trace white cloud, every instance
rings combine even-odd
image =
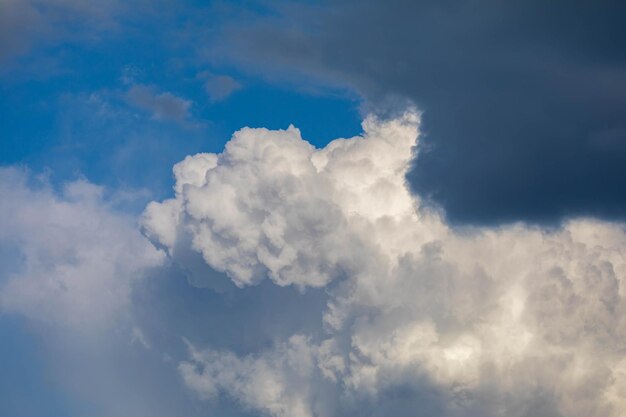
[[[361,238],[373,221],[385,222],[395,216],[414,216],[411,197],[404,191],[403,169],[405,161],[410,158],[416,133],[416,114],[407,114],[405,118],[393,124],[382,125],[372,120],[366,121],[369,131],[364,139],[339,140],[318,151],[301,139],[299,130],[293,127],[283,131],[269,131],[265,129],[243,129],[237,132],[221,155],[201,154],[187,158],[175,167],[177,198],[163,203],[151,203],[144,213],[144,225],[148,234],[172,250],[178,235],[190,235],[195,249],[201,252],[208,264],[220,271],[226,271],[238,286],[257,282],[267,274],[279,285],[323,286],[339,274],[361,269],[367,253],[377,256],[376,242]],[[398,137],[402,143],[391,143],[387,137]],[[381,155],[376,160],[368,159],[370,154]]]
[[[71,326],[100,327],[123,315],[130,301],[132,285],[143,277],[150,268],[160,265],[163,260],[162,253],[153,248],[138,231],[131,217],[118,213],[102,197],[103,189],[83,180],[67,183],[59,195],[46,184],[39,184],[24,171],[13,168],[1,168],[0,175],[0,244],[9,253],[1,259],[5,267],[0,285],[0,307],[3,312],[18,313],[38,321]]]
[[[292,337],[285,343],[281,344],[273,351],[261,356],[240,358],[231,353],[207,350],[199,351],[190,345],[191,362],[180,363],[179,369],[186,384],[208,399],[217,396],[220,391],[226,391],[235,399],[242,402],[245,407],[275,416],[286,417],[310,417],[314,416],[310,403],[311,399],[306,379],[309,378],[315,366],[313,355],[314,351],[309,345],[305,337],[298,335]]]
[[[235,134],[221,155],[201,154],[189,157],[174,167],[176,197],[161,203],[152,202],[142,216],[146,233],[182,263],[181,251],[198,251],[212,268],[225,272],[239,287],[257,283],[267,277],[280,286],[327,287],[329,302],[322,314],[328,334],[321,338],[299,336],[258,354],[239,356],[229,352],[191,348],[191,360],[181,363],[180,370],[188,386],[206,398],[224,392],[247,407],[274,416],[332,416],[342,409],[346,414],[377,415],[423,405],[423,415],[535,416],[540,415],[593,416],[621,416],[626,410],[623,348],[626,344],[626,306],[624,290],[626,275],[626,236],[624,225],[577,218],[552,231],[520,224],[497,228],[451,229],[439,214],[421,209],[419,198],[410,195],[404,177],[411,161],[418,132],[419,116],[412,111],[394,120],[383,121],[367,117],[362,137],[335,140],[323,149],[314,149],[293,126],[283,131],[244,128]],[[407,390],[416,403],[400,399]],[[288,357],[306,352],[300,360],[290,361]]]

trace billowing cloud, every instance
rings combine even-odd
[[[0,173],[0,254],[3,264],[0,285],[0,308],[2,312],[16,313],[41,322],[71,326],[102,328],[117,318],[123,317],[129,305],[132,286],[152,268],[161,265],[164,255],[147,242],[138,231],[131,217],[118,212],[103,198],[103,189],[83,180],[66,183],[61,193],[57,193],[44,183],[39,183],[24,171],[14,168],[1,168]]]
[[[179,370],[185,383],[203,398],[227,396],[247,409],[273,416],[393,415],[498,416],[621,416],[626,409],[626,362],[622,351],[626,345],[626,304],[624,290],[626,274],[626,232],[623,224],[573,218],[557,228],[545,229],[518,224],[503,227],[455,229],[410,193],[405,177],[414,157],[420,116],[411,110],[392,120],[380,120],[372,116],[363,121],[363,136],[336,140],[319,150],[308,144],[294,126],[282,131],[244,128],[235,134],[222,153],[191,155],[175,166],[175,198],[147,205],[142,221],[146,234],[183,266],[190,253],[199,253],[210,267],[226,273],[237,286],[246,287],[267,279],[280,286],[296,286],[306,294],[307,288],[324,288],[329,300],[318,316],[325,329],[322,334],[297,333],[256,352],[243,352],[189,343],[189,358],[180,363]]]
[[[373,222],[404,216],[413,216],[413,200],[404,190],[404,166],[411,155],[417,130],[415,114],[409,114],[392,124],[381,124],[372,119],[365,122],[367,133],[365,139],[338,140],[319,151],[301,139],[299,130],[293,127],[283,131],[269,131],[265,129],[244,129],[236,133],[222,155],[200,154],[188,158],[174,167],[177,197],[162,203],[151,203],[144,213],[144,224],[149,235],[174,252],[178,240],[190,237],[192,247],[201,252],[208,264],[220,271],[226,271],[239,286],[254,283],[267,274],[279,285],[324,286],[339,274],[360,270],[362,264],[378,254],[377,242],[361,238]],[[377,159],[369,158],[373,154],[380,155]]]

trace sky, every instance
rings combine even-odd
[[[622,417],[626,409],[626,6],[619,1],[351,1],[0,0],[0,415],[68,417],[348,417],[409,416],[432,417]]]

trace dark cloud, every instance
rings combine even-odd
[[[422,151],[409,178],[415,191],[443,205],[452,222],[487,223],[521,220],[552,221],[571,215],[594,215],[610,218],[623,218],[626,212],[624,132],[626,116],[626,3],[614,1],[499,2],[490,0],[460,1],[396,1],[341,2],[319,7],[292,4],[269,17],[258,18],[251,24],[227,27],[222,52],[255,70],[261,69],[279,74],[300,73],[318,81],[340,84],[356,89],[377,108],[388,107],[390,97],[404,97],[415,101],[424,112],[422,129],[425,133]]]

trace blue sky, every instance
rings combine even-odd
[[[623,5],[527,2],[523,5],[472,2],[394,1],[159,1],[0,0],[0,415],[69,417],[264,416],[275,417],[394,416],[621,416],[626,408],[626,243],[624,178],[626,166],[626,40]]]
[[[357,95],[348,92],[310,87],[297,88],[294,83],[284,85],[249,76],[225,65],[218,66],[194,55],[202,53],[191,45],[176,47],[164,38],[166,32],[185,34],[183,28],[189,16],[175,16],[152,20],[142,17],[120,24],[112,34],[88,28],[77,28],[78,34],[69,33],[67,41],[43,46],[34,41],[27,51],[8,58],[3,72],[2,95],[2,163],[7,164],[25,164],[49,169],[56,182],[82,175],[101,184],[147,189],[160,195],[169,187],[169,167],[186,155],[202,151],[219,151],[234,131],[244,126],[262,126],[270,128],[285,128],[290,124],[296,124],[313,144],[322,145],[337,136],[352,136],[360,131]],[[174,103],[172,111],[177,112],[175,100],[190,103],[179,115],[158,114],[154,103],[137,104],[128,99],[128,93],[134,86],[149,89],[152,101],[162,94],[169,94]],[[208,85],[233,82],[224,92],[212,98]],[[206,24],[219,25],[221,20],[216,15]],[[185,8],[175,6],[169,10],[185,12]],[[208,45],[214,40],[206,36]],[[121,18],[115,14],[110,20]]]

